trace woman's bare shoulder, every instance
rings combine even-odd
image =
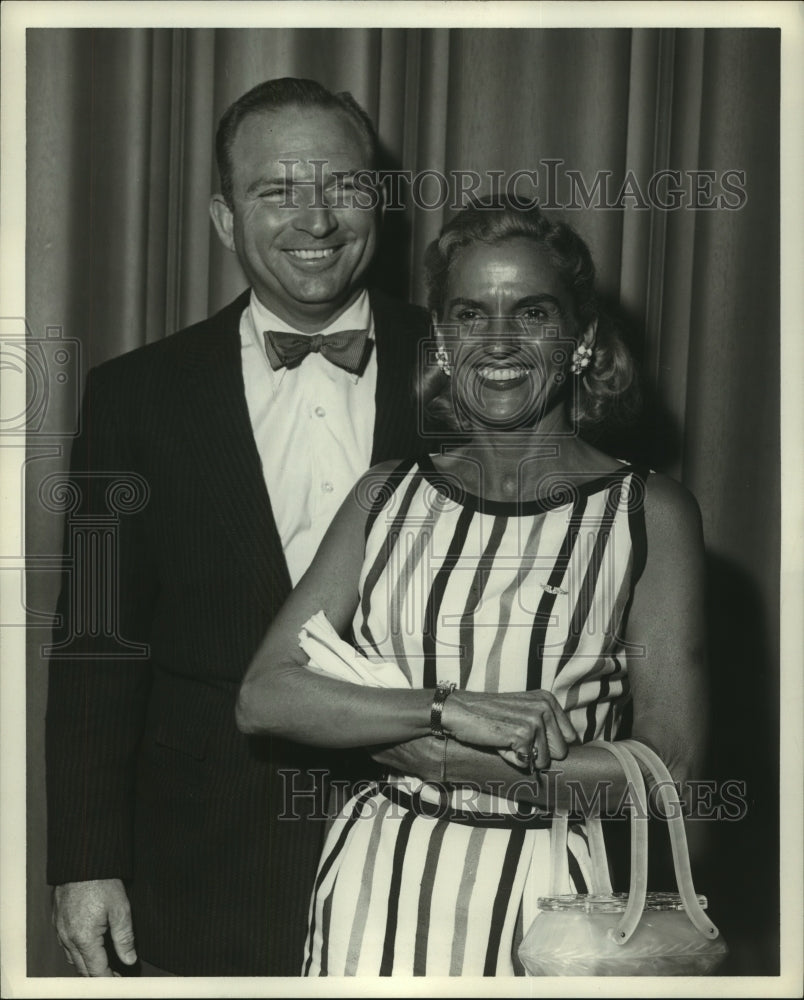
[[[387,476],[398,470],[409,468],[411,464],[411,460],[395,459],[390,459],[385,461],[378,463],[370,468],[363,474],[362,479],[374,479],[380,476]]]
[[[413,463],[409,460],[392,459],[378,463],[362,474],[353,486],[348,498],[348,505],[361,511],[367,516],[380,505],[387,503],[399,485],[407,475]]]
[[[643,499],[645,531],[649,558],[649,562],[680,560],[686,556],[698,560],[702,557],[704,546],[702,517],[699,506],[692,492],[678,481],[662,473],[650,473],[646,479]]]
[[[662,473],[652,472],[647,475],[644,501],[646,518],[656,522],[667,517],[696,525],[701,523],[700,508],[692,492],[678,481]]]
[[[405,477],[414,463],[410,460],[391,459],[376,464],[367,470],[356,482],[354,488],[355,493],[362,495],[388,482],[401,479]]]

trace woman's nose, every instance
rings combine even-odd
[[[505,356],[517,350],[520,345],[520,339],[522,335],[521,326],[514,317],[498,316],[488,320],[482,333],[487,349],[491,353]]]

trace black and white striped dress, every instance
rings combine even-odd
[[[496,692],[543,688],[552,692],[567,712],[581,740],[614,739],[628,693],[624,617],[645,557],[644,478],[629,467],[577,485],[567,478],[543,483],[542,499],[518,503],[489,501],[464,493],[427,458],[403,465],[381,482],[366,481],[366,503],[371,503],[358,609],[352,626],[356,645],[370,660],[395,660],[414,687],[434,687],[439,680],[454,681],[463,689]],[[315,883],[303,971],[307,975],[511,975],[518,971],[513,956],[519,934],[534,916],[537,896],[548,894],[549,821],[537,816],[525,817],[503,798],[480,798],[465,790],[442,797],[415,779],[396,776],[387,783],[369,785],[348,802],[330,830]],[[568,891],[585,891],[588,851],[582,830],[570,830]]]

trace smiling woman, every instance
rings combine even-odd
[[[498,199],[477,202],[475,206],[457,215],[428,250],[425,262],[428,279],[428,303],[439,342],[440,370],[423,371],[420,390],[427,412],[451,430],[469,430],[477,421],[482,426],[523,427],[549,419],[564,432],[579,431],[593,437],[605,422],[629,422],[639,410],[640,396],[634,364],[618,333],[609,322],[598,318],[594,284],[595,269],[587,246],[567,224],[549,221],[536,205],[526,207]],[[460,359],[464,376],[451,382],[444,379],[444,367]],[[505,399],[488,394],[494,388],[506,389]]]
[[[63,976],[66,966],[51,925],[45,870],[44,736],[47,665],[43,657],[58,589],[52,561],[62,550],[63,518],[41,507],[39,484],[64,471],[84,370],[198,321],[232,301],[247,285],[235,257],[222,249],[205,213],[213,182],[210,143],[218,114],[260,80],[289,75],[315,78],[332,91],[351,90],[375,119],[392,167],[401,169],[374,278],[382,290],[424,305],[423,254],[453,207],[430,211],[414,204],[410,177],[431,171],[422,195],[436,201],[435,170],[461,191],[476,176],[480,192],[518,175],[517,193],[554,204],[616,203],[628,175],[649,202],[656,192],[662,208],[613,210],[577,208],[567,213],[593,248],[601,295],[620,303],[632,322],[649,405],[628,450],[683,481],[701,502],[709,552],[710,596],[707,619],[714,691],[709,779],[746,786],[751,807],[741,821],[700,825],[716,831],[706,861],[714,918],[733,945],[730,974],[779,976],[779,762],[788,767],[790,752],[779,745],[779,582],[790,578],[779,570],[779,385],[796,385],[789,353],[779,353],[779,108],[798,106],[779,94],[781,51],[795,68],[797,46],[771,4],[750,28],[729,28],[731,7],[700,27],[632,28],[618,12],[614,27],[493,29],[493,13],[477,28],[445,28],[429,18],[416,28],[311,29],[312,15],[297,27],[189,28],[181,12],[201,5],[164,5],[171,28],[46,28],[35,4],[36,24],[7,39],[10,53],[26,54],[27,84],[5,89],[3,97],[25,106],[26,142],[15,143],[8,160],[27,151],[27,198],[11,200],[27,217],[26,280],[12,283],[16,316],[26,316],[34,342],[57,322],[74,348],[73,363],[50,369],[45,424],[29,423],[28,434],[56,434],[60,443],[27,463],[28,628],[28,956],[30,976]],[[740,210],[672,211],[672,189],[742,171],[747,199]],[[580,395],[601,370],[605,326],[599,318],[593,372],[571,382]],[[207,938],[177,928],[175,936],[208,961]],[[193,907],[220,946],[219,908]],[[254,929],[245,893],[227,925]],[[449,384],[434,366],[432,382],[450,398]],[[237,934],[256,954],[258,931]],[[147,394],[138,400],[137,414],[148,419]],[[16,227],[7,227],[12,245],[22,251]],[[238,797],[251,816],[259,800]],[[793,891],[786,859],[781,884]],[[264,553],[253,545],[253,562],[264,564]],[[256,850],[275,857],[262,838]],[[594,184],[610,174],[607,192]]]
[[[465,414],[470,425],[513,428],[543,423],[551,413],[556,430],[569,430],[565,409],[557,405],[566,384],[566,370],[576,340],[589,348],[594,343],[595,323],[582,330],[578,329],[568,291],[537,245],[519,236],[499,245],[476,244],[463,252],[460,268],[448,283],[449,296],[441,317],[443,324],[455,324],[456,335],[452,349],[447,351],[444,332],[439,347],[448,358],[453,353],[453,401],[456,412]]]
[[[367,786],[342,809],[324,848],[313,896],[304,968],[305,975],[510,975],[521,971],[515,954],[522,926],[528,927],[536,899],[549,889],[549,812],[605,798],[612,806],[623,793],[622,774],[596,742],[618,739],[627,703],[633,703],[633,737],[656,749],[682,784],[700,769],[705,736],[706,678],[703,656],[702,541],[696,503],[679,484],[620,462],[591,445],[577,433],[580,420],[592,425],[624,399],[634,380],[627,352],[609,330],[601,337],[595,310],[594,271],[587,247],[569,227],[548,222],[537,209],[501,204],[467,209],[450,222],[428,254],[431,310],[438,338],[430,387],[466,433],[459,447],[375,468],[361,479],[333,522],[309,570],[277,616],[247,673],[238,698],[238,724],[247,733],[266,733],[320,746],[373,748],[374,758],[390,769],[385,781]],[[298,642],[321,609],[339,634],[353,635],[363,680],[398,671],[398,689],[350,682],[310,661]],[[567,846],[567,891],[584,892],[590,887],[590,845],[574,825]]]

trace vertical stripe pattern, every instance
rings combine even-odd
[[[453,680],[462,688],[480,691],[550,690],[567,712],[581,740],[614,739],[629,692],[623,634],[635,577],[645,559],[641,506],[632,498],[644,495],[644,483],[630,467],[586,483],[552,502],[494,503],[467,495],[448,496],[428,459],[397,470],[383,509],[372,512],[353,632],[364,655],[397,661],[415,686],[434,686],[437,680]],[[549,889],[549,831],[509,819],[505,824],[478,822],[454,791],[450,805],[460,819],[424,813],[413,805],[426,790],[401,798],[376,785],[348,804],[330,832],[313,895],[305,968],[308,975],[512,975],[522,971],[512,954],[517,932],[535,916],[535,900]],[[570,831],[567,850],[570,885],[582,892],[589,883],[589,850],[586,837]],[[420,787],[416,778],[396,778],[397,786]]]
[[[413,975],[422,976],[427,974],[427,966],[426,962],[429,931],[429,915],[431,910],[433,889],[444,836],[447,829],[447,821],[439,820],[429,841],[421,884],[421,889],[418,906],[414,960]]]

